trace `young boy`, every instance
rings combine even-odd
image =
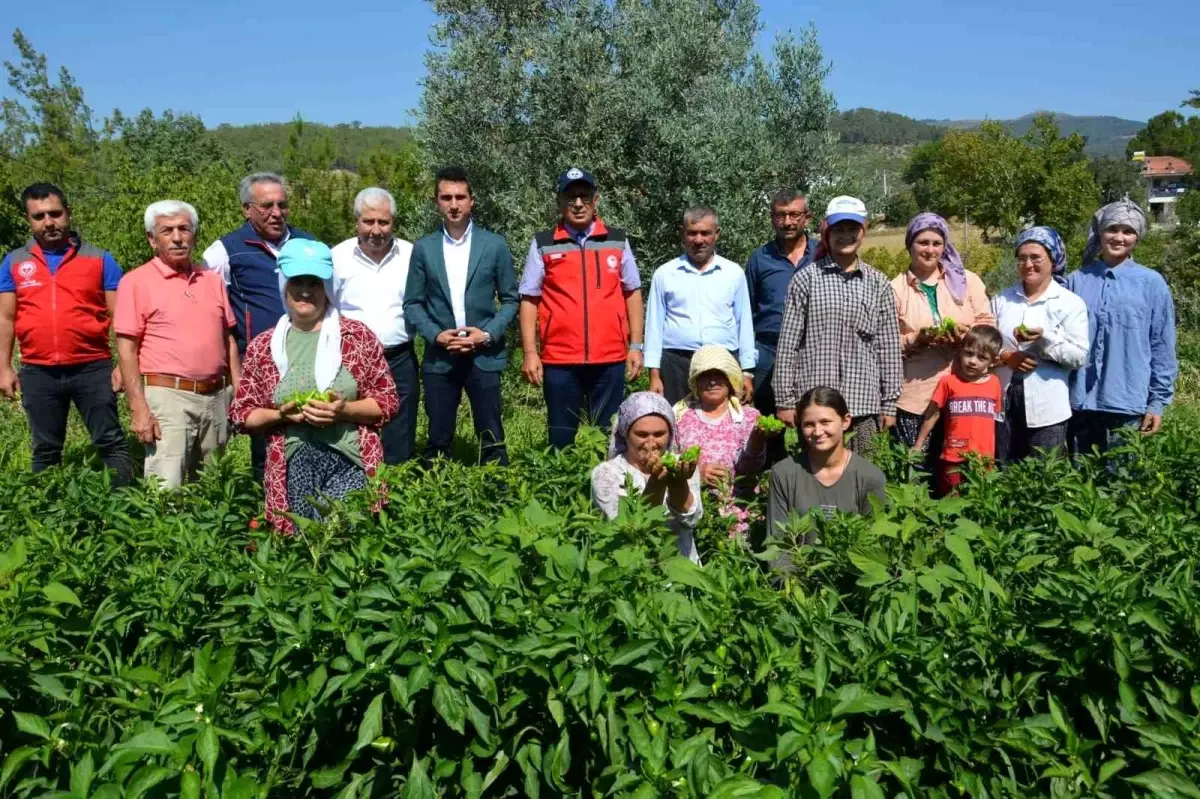
[[[928,405],[913,451],[920,451],[944,410],[948,411],[937,477],[937,495],[944,496],[953,492],[963,479],[958,466],[966,460],[964,453],[971,452],[991,458],[995,458],[995,423],[1002,410],[1002,393],[999,378],[990,371],[1002,347],[1003,340],[999,330],[989,325],[976,325],[968,331],[960,346],[950,373],[941,378]]]

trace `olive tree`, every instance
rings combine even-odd
[[[439,19],[432,36],[436,47],[428,56],[418,136],[431,166],[460,163],[474,176],[480,221],[504,234],[519,252],[534,231],[554,221],[553,179],[570,165],[586,168],[598,177],[603,217],[631,232],[645,270],[679,252],[679,220],[684,207],[699,203],[715,205],[721,216],[723,253],[740,260],[768,234],[767,207],[770,192],[786,185],[828,194],[835,184],[834,137],[829,128],[835,105],[823,82],[828,71],[813,29],[777,37],[769,59],[755,51],[759,9],[753,0],[432,0]]]

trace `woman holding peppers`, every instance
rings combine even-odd
[[[245,353],[243,375],[229,412],[235,427],[249,434],[267,436],[268,448],[265,481],[267,519],[283,532],[295,531],[287,512],[310,519],[321,519],[321,505],[363,487],[383,459],[378,429],[398,410],[398,395],[379,341],[363,323],[342,317],[329,301],[333,259],[329,248],[319,242],[293,239],[281,248],[277,260],[286,312],[275,327],[252,340]]]

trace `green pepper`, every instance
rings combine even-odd
[[[783,422],[773,415],[764,415],[759,417],[756,426],[759,430],[768,433],[780,432],[784,430],[785,426]]]

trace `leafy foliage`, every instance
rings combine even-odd
[[[833,183],[832,99],[822,84],[827,70],[813,30],[776,41],[769,62],[756,52],[757,5],[750,0],[714,3],[703,0],[671,0],[659,3],[614,3],[598,0],[463,3],[459,0],[441,0],[434,5],[439,18],[433,41],[440,47],[429,54],[418,136],[432,165],[462,163],[485,191],[476,210],[482,223],[505,234],[515,248],[553,220],[553,190],[555,177],[572,164],[588,168],[599,180],[602,214],[632,234],[646,269],[678,253],[680,213],[690,204],[716,204],[722,223],[722,249],[740,258],[761,242],[770,192],[785,185],[827,192]]]
[[[896,145],[903,144],[915,144],[935,140],[945,132],[943,128],[913,119],[901,114],[865,108],[856,108],[839,114],[833,119],[833,130],[838,134],[841,141],[847,143]]]

